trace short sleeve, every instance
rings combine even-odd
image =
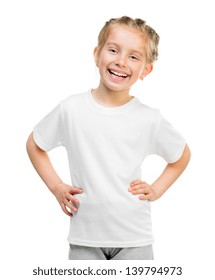
[[[34,140],[37,145],[43,150],[47,152],[56,147],[63,145],[63,124],[61,112],[61,108],[60,104],[56,107],[46,116],[34,127],[33,134]]]
[[[160,156],[165,159],[168,163],[173,163],[180,159],[184,150],[186,144],[185,140],[182,136],[159,112],[159,117],[158,126],[154,136],[154,138],[152,142],[152,153]]]

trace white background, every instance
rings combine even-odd
[[[111,0],[107,1],[86,0],[72,1],[41,0],[33,1],[5,1],[0,1],[0,96],[1,106],[0,110],[1,134],[0,157],[1,171],[1,201],[0,205],[1,223],[0,253],[4,260],[1,271],[5,279],[11,279],[15,276],[38,279],[43,279],[32,275],[32,269],[38,266],[46,268],[50,266],[71,265],[67,260],[68,246],[66,239],[69,226],[68,217],[63,214],[55,199],[45,186],[32,167],[26,153],[25,143],[34,125],[62,99],[71,94],[81,92],[96,86],[99,78],[93,59],[93,49],[96,45],[98,33],[107,19],[124,15],[145,19],[160,35],[160,55],[152,73],[143,81],[134,86],[132,94],[148,105],[160,109],[163,114],[186,138],[192,152],[192,158],[189,166],[183,175],[162,198],[152,204],[152,213],[155,241],[154,247],[156,260],[153,265],[183,265],[184,273],[179,279],[190,279],[196,276],[213,279],[214,252],[215,248],[214,205],[214,167],[215,149],[214,122],[215,118],[213,97],[215,92],[214,79],[214,52],[215,48],[214,33],[215,19],[211,1],[134,0],[130,1]],[[54,165],[64,180],[69,183],[69,173],[66,154],[62,147],[50,152]],[[144,180],[152,180],[164,168],[164,161],[157,157],[150,157],[145,163]],[[144,265],[139,262],[129,262],[130,265]],[[103,267],[108,263],[102,263]]]

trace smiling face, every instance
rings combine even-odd
[[[117,24],[111,28],[110,32],[104,45],[100,51],[96,48],[94,52],[95,60],[100,72],[100,86],[107,89],[111,91],[123,92],[128,94],[131,87],[138,79],[143,79],[146,75],[150,73],[152,69],[152,64],[146,65],[146,57],[144,47],[146,45],[145,40],[146,40],[141,32],[135,29],[121,24]]]

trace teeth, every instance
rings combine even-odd
[[[109,72],[115,75],[120,77],[124,77],[124,78],[128,76],[128,75],[116,72],[112,70],[108,70],[111,71]]]

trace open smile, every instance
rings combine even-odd
[[[125,73],[120,72],[110,69],[108,69],[108,70],[110,74],[120,78],[127,78],[129,75]]]

